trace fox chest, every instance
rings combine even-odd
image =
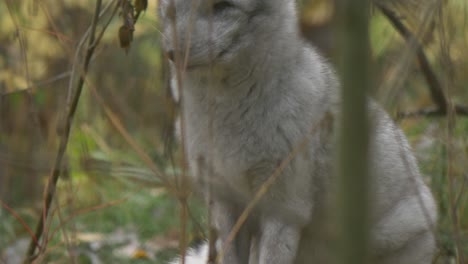
[[[190,171],[196,183],[205,187],[209,182],[216,190],[220,190],[231,196],[234,195],[249,198],[252,194],[256,185],[270,175],[280,162],[283,151],[280,147],[285,147],[283,140],[270,129],[258,124],[254,125],[240,121],[236,123],[209,122],[199,118],[197,123],[187,122],[185,137],[190,166]]]

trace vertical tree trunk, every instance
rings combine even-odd
[[[339,204],[340,243],[340,263],[353,264],[363,264],[368,263],[368,192],[368,168],[367,164],[369,135],[366,105],[366,94],[370,83],[369,68],[368,16],[369,12],[369,2],[365,0],[338,0],[337,4],[338,40],[338,58],[339,70],[342,82],[342,102],[339,137],[339,151],[338,162],[339,184],[338,188],[339,194]]]

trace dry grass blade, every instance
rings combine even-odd
[[[98,92],[93,85],[89,85],[91,91],[95,97],[99,102],[104,109],[107,116],[110,120],[112,124],[123,137],[125,140],[145,163],[148,167],[158,178],[162,180],[164,184],[168,189],[168,190],[172,190],[174,188],[171,188],[172,185],[166,175],[162,173],[154,163],[150,157],[138,146],[138,144],[132,137],[124,127],[117,116],[114,113],[106,104]]]
[[[25,40],[23,32],[21,31],[17,20],[13,14],[10,1],[5,1],[8,12],[13,22],[15,28],[16,36],[18,39],[21,51],[21,57],[23,61],[25,71],[25,75],[28,86],[32,88],[26,90],[28,103],[31,107],[30,108],[30,113],[32,121],[37,129],[37,136],[42,140],[43,136],[40,129],[38,113],[37,112],[37,107],[33,99],[34,89],[35,89],[33,85],[31,85],[31,80],[30,76],[28,59],[27,54]]]

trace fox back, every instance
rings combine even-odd
[[[253,211],[226,252],[223,263],[228,264],[258,263],[262,264],[331,263],[334,237],[333,227],[328,226],[333,222],[333,159],[334,155],[333,120],[339,113],[340,96],[339,85],[333,69],[316,51],[302,40],[298,32],[295,0],[160,0],[159,9],[163,35],[163,46],[171,62],[173,79],[172,88],[182,107],[182,128],[181,139],[186,148],[191,175],[201,193],[213,192],[213,222],[218,231],[220,241],[224,242],[242,212],[265,182],[274,174],[279,174]],[[430,263],[435,246],[431,225],[436,221],[436,209],[431,193],[421,178],[417,164],[404,135],[377,104],[370,100],[368,106],[373,126],[369,165],[371,175],[372,201],[371,251],[374,263]],[[292,153],[298,154],[289,162],[283,163]]]

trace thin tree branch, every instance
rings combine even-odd
[[[95,11],[92,22],[91,29],[88,41],[88,47],[83,66],[83,74],[80,76],[74,96],[72,100],[72,103],[68,109],[65,121],[64,132],[63,136],[61,139],[54,165],[54,167],[49,177],[46,188],[44,208],[42,209],[43,214],[36,227],[35,237],[38,241],[41,238],[51,205],[56,189],[56,185],[60,175],[63,157],[67,148],[70,131],[72,123],[77,107],[85,80],[86,75],[88,71],[90,62],[96,46],[95,37],[97,25],[101,8],[102,0],[97,0]],[[35,259],[34,255],[38,244],[32,238],[27,251],[24,263],[30,263]]]
[[[411,112],[404,112],[396,114],[398,119],[417,117],[425,116],[428,117],[443,116],[447,115],[449,105],[448,100],[443,91],[442,86],[440,81],[431,67],[423,47],[416,37],[400,20],[395,13],[382,4],[376,3],[377,6],[385,17],[388,19],[393,26],[404,38],[407,42],[409,44],[415,48],[420,67],[421,70],[428,84],[432,100],[436,104],[437,108],[426,108]],[[455,105],[453,110],[456,115],[468,116],[468,106],[460,105]]]
[[[14,218],[18,220],[31,237],[34,242],[34,244],[35,242],[40,249],[41,247],[36,237],[30,228],[20,215],[16,212],[4,202],[0,199],[0,207],[2,207],[10,213]]]
[[[396,118],[399,120],[400,119],[412,118],[419,117],[442,117],[446,116],[448,110],[444,109],[440,109],[437,107],[428,107],[430,108],[425,108],[414,111],[408,112],[402,112],[398,113]],[[454,105],[453,110],[454,114],[458,116],[467,116],[468,118],[468,106],[460,105]]]
[[[25,88],[18,90],[0,93],[0,97],[8,96],[14,94],[25,92],[27,93],[29,89],[30,90],[34,90],[32,89],[38,90],[42,88],[39,86],[45,86],[53,83],[57,81],[65,79],[71,76],[71,71],[65,71],[67,72],[63,72],[45,80],[38,81],[32,84],[32,86],[29,86]]]
[[[431,67],[424,51],[423,47],[416,37],[399,19],[395,13],[383,5],[381,4],[377,4],[378,7],[386,18],[387,18],[397,31],[403,36],[407,43],[414,47],[416,52],[420,67],[429,86],[430,91],[432,99],[435,102],[439,109],[444,109],[446,112],[447,105],[448,105],[446,96],[444,94],[440,82]]]

